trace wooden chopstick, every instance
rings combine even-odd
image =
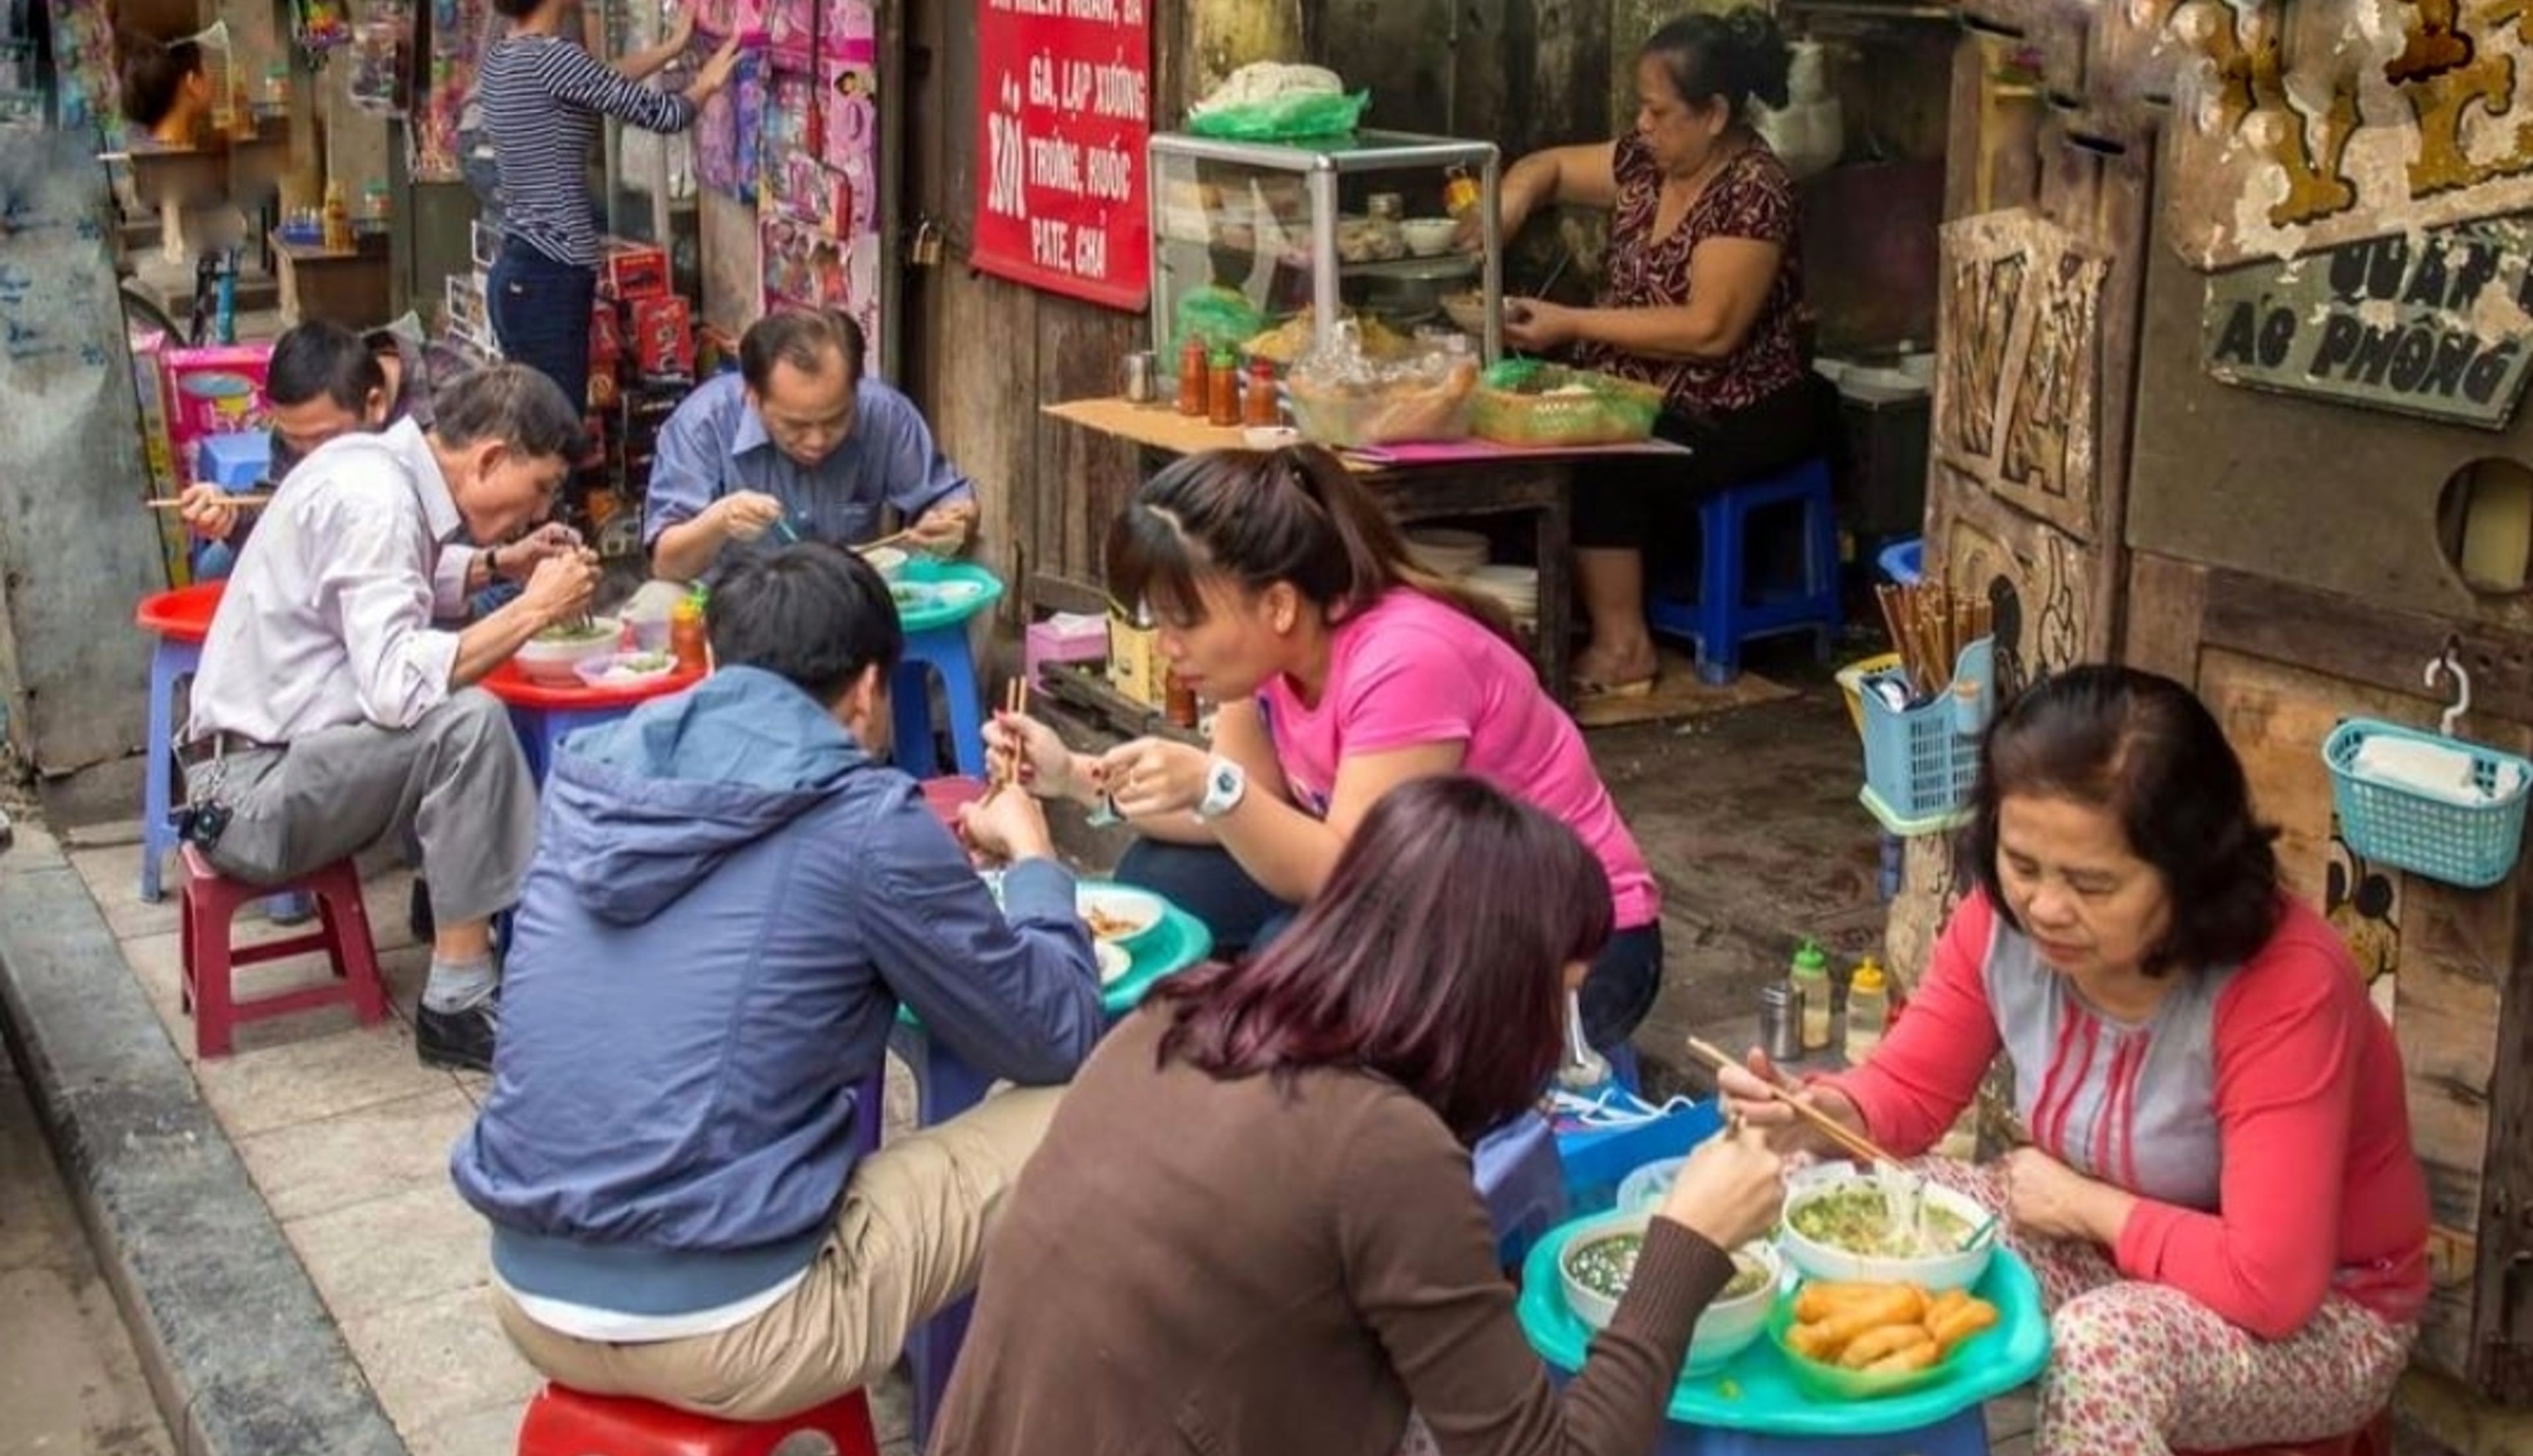
[[[989,766],[988,786],[985,798],[989,799],[1010,784],[1017,782],[1018,774],[1017,764],[1012,753],[998,754]],[[1031,684],[1025,676],[1009,681],[1003,700],[1003,713],[1015,717],[1026,715]]]
[[[1790,1088],[1782,1083],[1769,1087],[1774,1099],[1782,1103],[1852,1155],[1867,1162],[1899,1164],[1902,1160],[1810,1105],[1797,1099]],[[1740,1063],[1702,1039],[1691,1037],[1687,1039],[1688,1049],[1719,1071],[1729,1067],[1740,1067]]]
[[[269,503],[273,497],[269,493],[224,495],[221,502],[239,509],[250,509],[259,508]],[[151,498],[145,502],[147,508],[158,510],[181,509],[184,503],[180,498]]]
[[[914,533],[911,527],[890,534],[869,542],[860,544],[853,549],[858,552],[867,552],[886,547],[894,546],[913,537]]]

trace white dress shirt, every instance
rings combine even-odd
[[[189,738],[224,730],[262,743],[283,743],[318,730],[367,722],[391,729],[405,728],[449,697],[458,636],[432,627],[442,551],[465,535],[463,523],[420,427],[408,419],[377,435],[349,435],[326,443],[300,463],[277,490],[230,576],[206,640],[192,694]]]

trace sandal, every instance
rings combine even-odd
[[[1613,682],[1605,682],[1578,676],[1569,678],[1569,690],[1577,701],[1599,698],[1637,698],[1651,696],[1659,679],[1656,675],[1649,675],[1641,678]]]

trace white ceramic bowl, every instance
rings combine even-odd
[[[1642,1165],[1627,1174],[1618,1187],[1615,1206],[1621,1211],[1656,1211],[1667,1196],[1685,1161],[1685,1156],[1663,1159]]]
[[[1243,429],[1243,441],[1247,448],[1264,451],[1273,450],[1300,443],[1304,437],[1300,431],[1289,427],[1275,426],[1254,426]]]
[[[1725,1365],[1753,1343],[1764,1327],[1783,1286],[1783,1264],[1775,1250],[1753,1243],[1735,1252],[1737,1262],[1746,1260],[1761,1265],[1769,1276],[1758,1288],[1737,1298],[1712,1302],[1698,1316],[1683,1372],[1699,1374]],[[1570,1238],[1560,1259],[1560,1273],[1565,1299],[1576,1316],[1595,1331],[1603,1329],[1614,1316],[1620,1298],[1603,1295],[1578,1282],[1571,1267],[1572,1256],[1590,1244],[1619,1234],[1644,1235],[1654,1214],[1644,1209],[1633,1213],[1617,1212],[1589,1221]]]
[[[580,683],[576,669],[585,660],[609,656],[618,651],[619,624],[616,617],[593,618],[591,636],[569,641],[552,641],[534,637],[517,651],[514,659],[522,673],[532,680],[550,685],[572,686]]]
[[[1816,1241],[1797,1231],[1796,1214],[1808,1201],[1853,1184],[1873,1182],[1869,1176],[1847,1164],[1808,1169],[1789,1180],[1785,1213],[1777,1241],[1786,1260],[1806,1277],[1822,1280],[1915,1283],[1931,1292],[1973,1287],[1984,1274],[1996,1244],[1992,1233],[1972,1249],[1916,1257],[1886,1256],[1857,1253]],[[1988,1217],[1986,1210],[1970,1197],[1930,1182],[1924,1186],[1923,1198],[1961,1220],[1965,1232],[1977,1230]]]
[[[1077,909],[1088,923],[1093,911],[1128,928],[1103,936],[1093,929],[1094,940],[1113,942],[1124,949],[1136,946],[1158,929],[1165,915],[1164,902],[1148,892],[1117,884],[1078,885],[1077,890]]]
[[[1448,251],[1457,232],[1458,223],[1450,217],[1410,218],[1400,223],[1400,230],[1410,253],[1418,257],[1437,257]]]
[[[906,553],[898,548],[883,546],[855,548],[856,553],[885,579],[894,580],[910,559]]]

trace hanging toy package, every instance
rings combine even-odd
[[[294,0],[291,7],[295,41],[304,53],[320,61],[350,44],[354,37],[345,0]]]
[[[410,59],[414,24],[411,6],[402,0],[371,0],[364,18],[353,26],[349,53],[352,61],[346,84],[351,102],[366,113],[383,116],[404,116],[410,105]]]

